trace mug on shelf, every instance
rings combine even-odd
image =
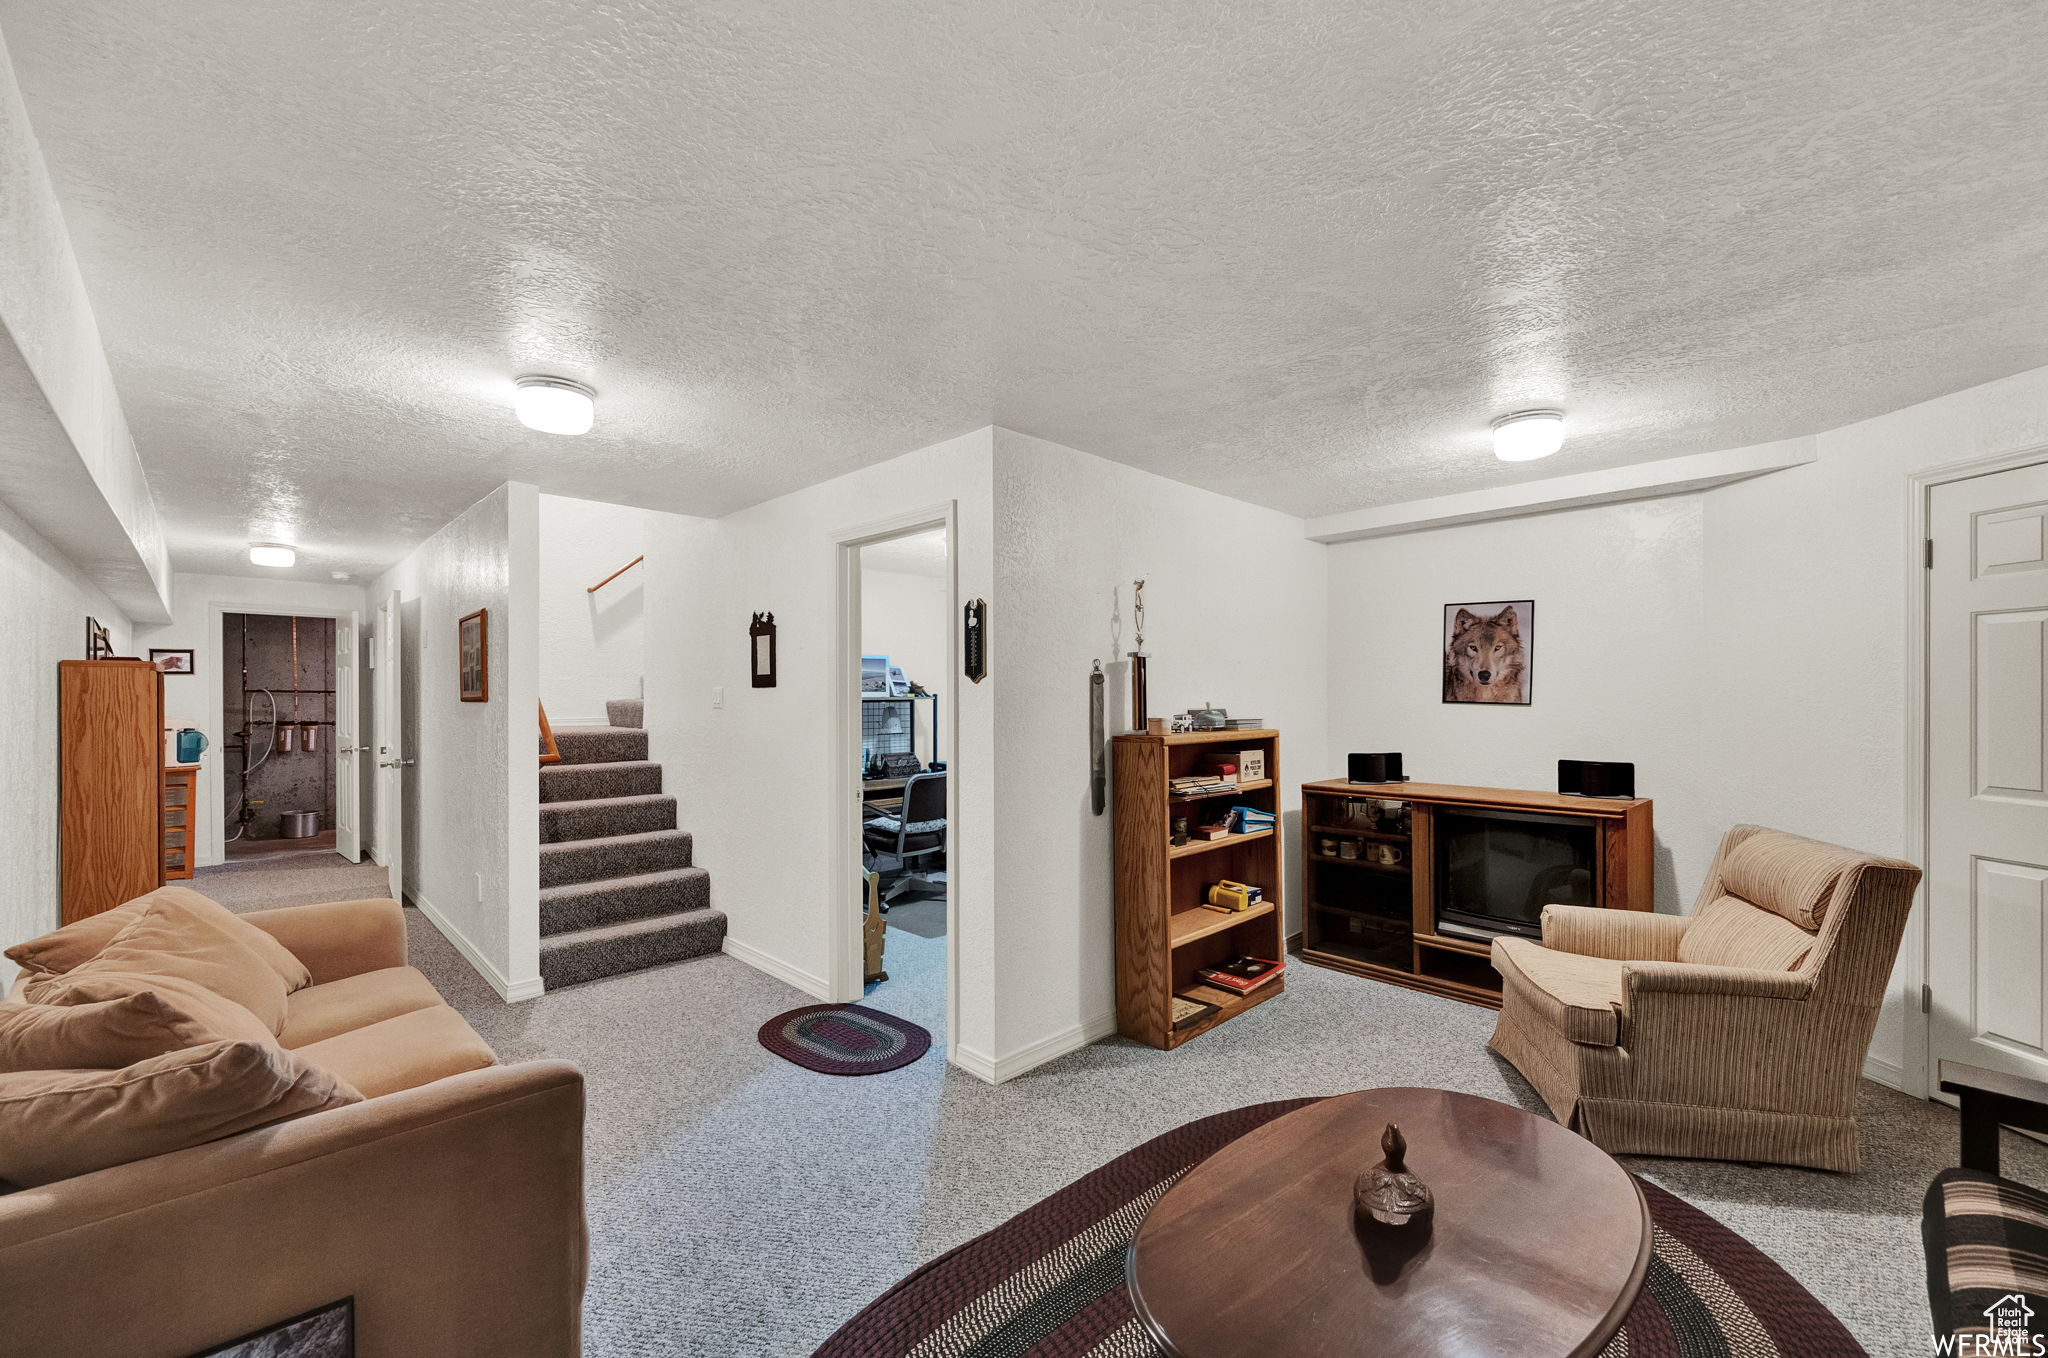
[[[1400,846],[1388,843],[1376,843],[1369,846],[1369,853],[1374,862],[1387,866],[1398,865],[1404,858],[1404,851]]]
[[[1339,857],[1344,860],[1357,860],[1359,852],[1359,844],[1357,840],[1346,839],[1339,845]]]

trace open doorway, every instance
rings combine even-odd
[[[835,996],[871,1004],[951,1037],[958,907],[950,865],[957,802],[958,658],[953,621],[957,610],[952,509],[940,506],[839,535],[841,604],[838,708],[844,761],[835,779],[851,795],[844,844],[849,893],[835,913]]]
[[[336,618],[229,613],[223,615],[221,679],[225,740],[223,752],[224,858],[229,862],[302,853],[336,853],[338,799],[336,722],[337,702]]]

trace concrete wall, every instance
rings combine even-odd
[[[337,626],[334,619],[231,613],[224,616],[222,658],[213,681],[220,695],[226,735],[220,753],[224,794],[222,819],[231,837],[239,827],[242,844],[279,839],[281,816],[289,811],[315,811],[317,832],[335,830],[336,750],[334,731]],[[247,724],[251,735],[247,776],[239,753],[237,732]],[[281,751],[275,738],[279,728],[289,729],[293,748]],[[307,722],[315,723],[311,749],[304,740]],[[183,683],[182,677],[172,676],[165,684]],[[247,819],[239,814],[245,798]]]
[[[644,661],[645,565],[631,569],[593,594],[588,589],[646,551],[649,521],[669,517],[636,508],[543,494],[539,498],[540,696],[554,725],[605,724],[607,700],[640,696]]]
[[[0,504],[0,663],[0,697],[7,715],[0,723],[0,765],[10,772],[0,783],[0,823],[5,825],[10,868],[7,886],[0,890],[0,949],[59,927],[57,784],[57,661],[85,658],[85,620],[90,615],[107,627],[117,654],[134,655],[129,619],[71,562],[4,505]]]
[[[1162,715],[1211,702],[1279,728],[1289,931],[1299,927],[1298,784],[1326,774],[1325,547],[1305,540],[1303,520],[1181,484],[1079,451],[1000,429],[994,432],[998,599],[993,627],[1001,663],[997,738],[999,1063],[1003,1075],[1114,1029],[1113,816],[1090,813],[1087,679],[1094,659],[1106,664],[1109,733],[1130,729],[1126,653],[1135,643],[1131,581],[1145,579],[1149,711]]]
[[[1641,793],[1657,801],[1659,909],[1687,910],[1722,829],[1747,820],[1891,855],[1906,850],[1905,625],[1908,592],[1919,587],[1917,544],[1907,541],[1910,472],[2048,444],[2048,369],[2039,369],[1816,436],[1815,462],[1702,493],[1353,543],[1330,549],[1331,767],[1350,749],[1403,749],[1413,775],[1456,782],[1549,788],[1557,757],[1634,759]],[[1528,708],[1443,707],[1437,677],[1441,603],[1531,597],[1537,601],[1536,701]],[[1909,1066],[1904,997],[1896,981],[1872,1046],[1872,1073],[1894,1079]]]
[[[533,487],[509,482],[464,512],[369,587],[374,600],[396,591],[404,604],[401,649],[405,675],[405,747],[418,764],[405,772],[405,890],[504,997],[524,1000],[540,993],[538,957],[538,803],[537,766],[539,497]],[[488,610],[488,703],[464,703],[457,698],[457,619],[480,608]]]

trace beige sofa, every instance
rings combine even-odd
[[[1860,1166],[1854,1108],[1861,1068],[1920,874],[1915,866],[1756,826],[1736,826],[1726,834],[1690,917],[1549,905],[1542,914],[1542,943],[1506,937],[1493,943],[1493,964],[1502,977],[1503,1005],[1490,1046],[1527,1076],[1557,1118],[1610,1152],[1759,1161],[1853,1171]]]
[[[578,1353],[587,1252],[583,1202],[583,1081],[575,1066],[546,1060],[499,1067],[490,1049],[406,959],[404,917],[393,901],[372,899],[244,914],[305,965],[312,983],[292,992],[277,1045],[360,1091],[361,1101],[0,1196],[0,1357],[63,1354],[71,1358],[182,1358],[346,1297],[354,1297],[356,1352],[362,1358],[528,1355],[551,1358]]]

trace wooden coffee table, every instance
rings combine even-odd
[[[1397,1087],[1334,1097],[1284,1116],[1233,1142],[1190,1171],[1149,1211],[1127,1256],[1128,1290],[1139,1319],[1174,1358],[1289,1358],[1293,1355],[1512,1355],[1523,1358],[1595,1354],[1613,1337],[1641,1288],[1652,1248],[1648,1208],[1634,1180],[1613,1158],[1572,1131],[1503,1103],[1442,1090]],[[1381,1158],[1380,1135],[1388,1120],[1400,1124],[1408,1143],[1407,1166],[1435,1192],[1435,1220],[1425,1234],[1382,1227],[1367,1245],[1353,1225],[1353,1180]]]

